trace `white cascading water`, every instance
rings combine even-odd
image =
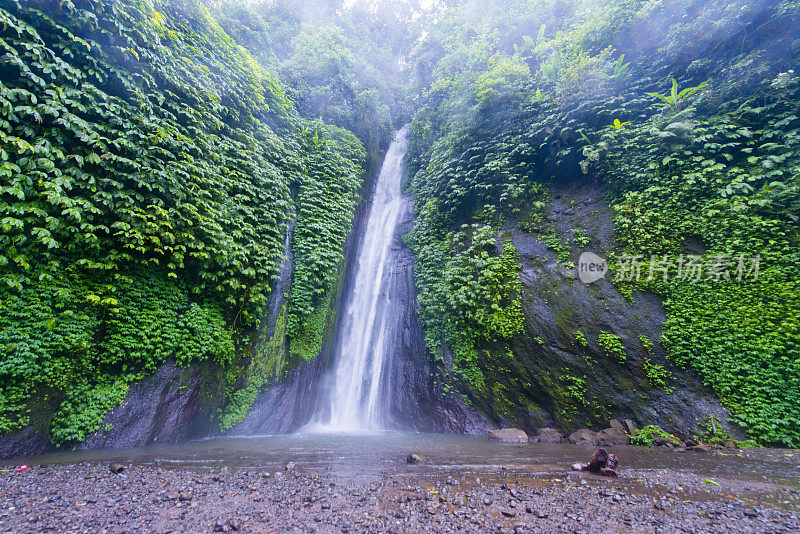
[[[334,360],[334,366],[327,400],[323,398],[315,416],[305,430],[328,432],[347,432],[382,429],[385,425],[385,414],[381,407],[382,377],[386,357],[385,334],[394,319],[392,306],[380,292],[391,272],[390,251],[398,222],[409,205],[408,199],[403,197],[401,185],[403,174],[408,131],[407,125],[398,132],[387,153],[375,186],[373,200],[368,214],[364,237],[358,255],[352,292],[347,301]]]

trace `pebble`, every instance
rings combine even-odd
[[[724,480],[724,490],[701,483],[705,477],[686,472],[620,470],[621,479],[597,481],[589,475],[579,486],[571,476],[558,485],[551,482],[555,475],[481,473],[482,482],[477,482],[474,471],[430,471],[409,474],[406,468],[389,468],[384,475],[355,477],[331,472],[304,472],[308,466],[285,468],[273,474],[230,468],[206,472],[127,465],[124,477],[109,474],[107,465],[84,464],[50,466],[26,475],[0,473],[0,530],[11,532],[77,531],[182,532],[210,531],[221,532],[359,532],[423,532],[469,530],[484,533],[498,527],[500,532],[593,532],[627,530],[657,532],[730,530],[752,533],[800,530],[798,491],[782,491],[764,482],[757,484]],[[748,505],[745,498],[756,500]]]

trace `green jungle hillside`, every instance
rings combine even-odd
[[[241,423],[259,394],[292,370],[323,355],[336,322],[351,229],[395,130],[411,123],[405,189],[413,198],[416,221],[404,240],[414,253],[420,319],[438,385],[496,424],[569,429],[607,426],[608,418],[633,413],[642,424],[646,413],[680,409],[690,379],[714,394],[741,435],[766,446],[800,446],[800,2],[752,0],[569,0],[441,1],[426,9],[413,2],[129,0],[0,0],[0,435],[13,436],[32,428],[54,446],[74,446],[111,428],[105,417],[140,382],[168,363],[202,377],[201,402],[217,433]],[[585,250],[609,260],[615,300],[603,300],[601,314],[589,315],[576,269]]]

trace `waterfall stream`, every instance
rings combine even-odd
[[[347,432],[385,428],[387,419],[386,400],[388,385],[384,379],[386,358],[391,357],[387,333],[395,327],[398,306],[384,291],[392,275],[391,256],[390,252],[398,223],[410,208],[410,199],[403,196],[401,186],[408,131],[407,125],[397,133],[387,153],[375,186],[361,245],[358,253],[352,291],[345,301],[343,315],[327,390],[323,392],[317,410],[306,430],[314,431]]]

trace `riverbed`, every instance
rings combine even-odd
[[[570,471],[571,463],[587,461],[594,448],[566,444],[502,444],[474,436],[379,432],[352,435],[310,434],[218,439],[117,451],[65,452],[13,461],[0,474],[0,532],[202,532],[225,531],[258,532],[445,532],[449,531],[496,532],[689,532],[800,532],[800,452],[774,449],[730,450],[702,453],[624,446],[610,448],[620,459],[618,480]],[[427,457],[427,464],[411,465],[404,460],[413,451]],[[125,468],[119,475],[110,471],[112,462]]]

